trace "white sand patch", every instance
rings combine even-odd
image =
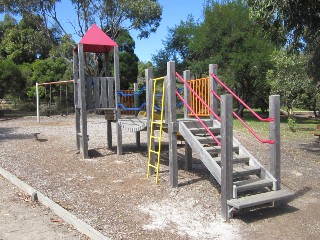
[[[173,231],[184,237],[186,235],[192,239],[219,239],[224,240],[241,239],[239,228],[234,222],[228,223],[223,222],[220,216],[216,216],[207,209],[199,205],[194,199],[189,199],[185,201],[178,201],[154,203],[147,205],[140,205],[139,208],[143,213],[149,214],[151,218],[151,222],[144,225],[143,228],[146,230],[163,230],[166,228],[177,228]]]

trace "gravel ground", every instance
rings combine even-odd
[[[136,149],[134,141],[135,134],[123,131],[124,156],[116,156],[116,146],[111,150],[106,149],[106,122],[102,116],[90,115],[88,120],[89,152],[91,159],[83,160],[80,155],[76,154],[74,116],[70,115],[66,117],[55,116],[48,118],[43,116],[39,125],[35,117],[5,118],[0,118],[0,166],[9,171],[105,235],[114,239],[257,239],[270,239],[271,233],[274,239],[320,239],[320,223],[318,214],[320,189],[320,147],[313,137],[282,143],[282,183],[297,194],[289,204],[274,208],[268,208],[239,212],[230,223],[222,223],[220,213],[220,188],[195,155],[193,170],[188,172],[183,170],[184,145],[179,145],[179,189],[173,189],[168,186],[168,147],[165,136],[161,160],[160,184],[156,185],[154,177],[146,179],[147,161],[146,132],[141,133],[141,149]],[[265,145],[258,146],[252,139],[239,133],[235,134],[263,163],[267,164],[266,154],[268,150]],[[39,140],[33,135],[39,131]],[[116,138],[114,134],[113,139],[115,146]]]

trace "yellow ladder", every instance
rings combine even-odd
[[[154,168],[156,172],[156,183],[158,183],[159,176],[160,162],[161,149],[162,133],[164,106],[164,89],[165,83],[164,85],[165,78],[163,77],[159,77],[161,78],[152,79],[153,81],[152,107],[152,109],[151,120],[149,146],[148,153],[148,165],[147,176],[149,179],[150,173],[150,168]],[[155,113],[155,105],[156,93],[157,83],[162,81],[162,87],[160,118]],[[157,156],[157,160],[155,165],[152,164],[151,161],[154,156]],[[159,134],[155,136],[155,129],[159,130]],[[156,143],[158,143],[158,146],[156,146]]]

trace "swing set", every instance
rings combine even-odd
[[[46,87],[49,86],[49,104],[48,102],[49,109],[49,113],[47,114],[51,115],[52,111],[52,85],[58,85],[60,86],[59,93],[60,91],[59,103],[60,101],[60,106],[62,106],[62,85],[65,85],[65,90],[66,108],[66,115],[68,115],[68,84],[70,83],[74,83],[74,80],[68,80],[66,81],[60,81],[52,82],[40,83],[36,82],[36,96],[37,114],[37,122],[40,123],[40,105],[39,90],[39,86],[41,86],[45,87],[45,95],[46,95],[47,89]]]

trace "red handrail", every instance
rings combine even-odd
[[[262,118],[253,110],[241,99],[230,89],[216,76],[212,73],[210,73],[213,78],[221,85],[231,94],[243,105],[258,119],[263,122],[271,122],[275,120],[272,118]]]
[[[205,124],[203,122],[198,116],[195,112],[183,97],[182,97],[178,91],[176,91],[177,96],[181,99],[182,103],[183,101],[186,107],[187,106],[190,111],[192,112],[199,122],[207,131],[220,147],[221,145],[221,143]]]
[[[261,142],[264,143],[273,144],[276,142],[273,140],[268,140],[270,139],[267,140],[260,138],[251,127],[244,122],[234,111],[232,112],[235,117],[246,127],[251,134],[253,134],[253,136]],[[220,102],[221,100],[221,99],[217,93],[215,93],[212,89],[211,92]]]
[[[215,118],[219,121],[220,121],[220,118],[208,105],[190,86],[181,76],[182,75],[179,75],[176,71],[176,75],[188,88],[199,100],[202,104],[204,104],[210,112],[210,113],[214,115]]]

